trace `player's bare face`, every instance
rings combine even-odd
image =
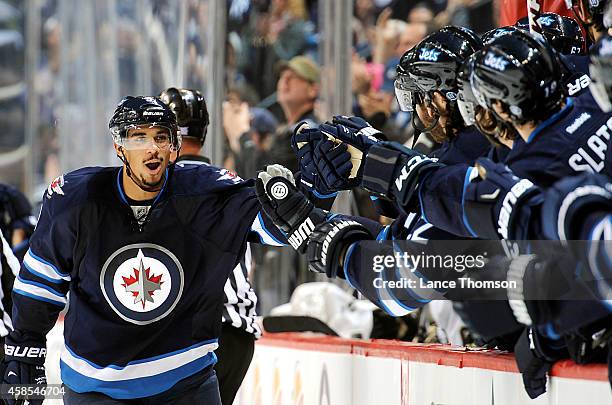
[[[159,127],[143,127],[129,130],[125,144],[125,153],[134,177],[143,185],[147,187],[155,187],[160,185],[164,178],[165,170],[168,164],[171,151],[171,139],[168,129]]]

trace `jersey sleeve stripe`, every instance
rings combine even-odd
[[[278,246],[284,246],[287,244],[282,242],[274,236],[272,232],[267,229],[261,212],[259,212],[251,227],[251,231],[258,234],[263,243],[267,245]]]
[[[57,297],[49,293],[42,289],[37,290],[31,286],[24,290],[19,288],[13,287],[13,292],[17,294],[21,295],[40,301],[52,304],[63,308],[66,304],[66,300],[60,300],[56,299]],[[29,292],[33,290],[36,290],[36,293]]]
[[[24,257],[24,261],[29,267],[37,272],[45,275],[56,280],[60,280],[70,281],[70,276],[68,273],[64,273],[60,272],[56,266],[38,256],[30,248]]]
[[[51,287],[44,284],[29,280],[23,279],[20,275],[15,279],[14,288],[15,286],[19,289],[25,291],[29,291],[30,288],[32,293],[36,287],[37,291],[44,290],[56,297],[58,299],[64,300],[66,302],[65,294],[55,290]]]

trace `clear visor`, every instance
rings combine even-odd
[[[180,136],[178,133],[173,135],[171,129],[163,125],[151,124],[146,125],[132,126],[127,128],[125,137],[122,137],[118,134],[113,133],[114,142],[127,150],[146,150],[156,148],[160,150],[170,150],[174,151],[179,148]]]
[[[597,64],[592,64],[590,67],[590,74],[592,82],[590,87],[593,97],[603,112],[608,113],[612,111],[612,103],[610,99],[610,95],[608,91],[612,91],[609,85],[607,87],[602,75],[612,75],[612,69],[602,69],[602,66]]]
[[[413,90],[408,90],[397,81],[396,81],[394,86],[396,99],[397,99],[400,109],[401,110],[407,112],[414,112],[415,103],[415,99],[413,94]]]
[[[461,115],[466,125],[469,126],[474,125],[476,121],[475,116],[475,109],[476,105],[472,102],[467,100],[463,92],[459,90],[457,100],[457,105]]]

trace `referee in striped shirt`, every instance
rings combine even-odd
[[[225,295],[222,324],[222,332],[219,341],[219,347],[215,352],[219,361],[215,366],[223,405],[232,405],[237,392],[246,374],[253,356],[255,341],[261,334],[261,329],[255,320],[257,297],[247,277],[251,269],[251,252],[250,247],[248,243],[245,255],[238,265],[234,268],[224,286]],[[175,163],[179,164],[210,164],[210,160],[200,155],[201,149],[204,143],[209,122],[209,116],[204,98],[198,90],[168,88],[161,93],[159,97],[175,112],[182,136],[182,145]]]

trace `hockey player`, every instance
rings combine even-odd
[[[548,12],[540,14],[536,20],[542,29],[542,34],[549,44],[561,54],[566,55],[586,55],[586,49],[585,41],[579,24],[572,18]],[[529,25],[528,16],[517,21],[516,26],[525,30],[529,30]]]
[[[606,4],[606,0],[565,0],[568,9],[572,10],[576,18],[581,22],[585,29],[592,44],[597,41],[598,41],[605,30],[604,27],[604,12]]]
[[[221,326],[223,287],[229,274],[245,253],[246,241],[254,237],[271,244],[280,244],[286,239],[261,212],[251,184],[215,166],[169,164],[170,153],[180,150],[180,137],[174,113],[159,99],[152,97],[127,97],[119,103],[109,124],[116,152],[123,163],[122,167],[84,168],[60,177],[53,182],[44,195],[41,215],[13,290],[13,330],[6,339],[2,372],[3,384],[44,384],[45,336],[54,324],[60,311],[70,302],[64,320],[64,347],[60,362],[61,377],[66,389],[64,403],[100,403],[115,404],[138,397],[145,403],[220,403],[217,381],[213,368]],[[287,228],[291,238],[296,229]]]
[[[603,172],[610,170],[606,162],[606,154],[609,131],[610,114],[603,114],[587,94],[577,99],[565,98],[561,83],[562,79],[557,60],[553,51],[533,38],[527,33],[521,30],[497,38],[480,53],[475,60],[475,72],[472,79],[473,89],[481,105],[495,113],[498,119],[511,125],[519,134],[512,149],[504,161],[519,177],[527,179],[541,186],[548,187],[558,179],[584,171]],[[491,229],[474,229],[484,222],[477,221],[473,224],[467,218],[470,208],[468,202],[480,198],[466,191],[467,186],[476,173],[471,167],[457,165],[444,167],[433,174],[422,172],[428,160],[413,151],[406,151],[406,160],[419,156],[421,166],[407,167],[405,182],[417,185],[408,196],[403,192],[400,198],[410,200],[418,197],[423,215],[431,223],[456,235],[477,236],[488,238],[499,237],[500,233]],[[386,195],[398,194],[397,190],[390,187],[401,172],[403,165],[398,163],[388,170],[389,178],[381,183],[390,185]],[[381,168],[368,158],[363,173],[383,173]],[[501,232],[502,237],[513,239],[511,232],[504,228]],[[523,59],[526,63],[533,64],[534,68],[522,71],[524,64],[519,64]]]
[[[254,351],[255,340],[261,336],[261,330],[256,320],[256,312],[257,296],[250,283],[249,278],[251,263],[250,244],[248,244],[244,256],[230,274],[224,286],[224,303],[221,335],[219,339],[219,348],[215,351],[218,361],[215,366],[222,404],[231,405],[249,367]],[[177,117],[177,121],[182,137],[182,143],[178,158],[174,161],[180,166],[210,164],[210,159],[201,155],[209,122],[209,116],[205,100],[198,90],[171,88],[164,90],[160,95],[160,99],[170,107]]]

